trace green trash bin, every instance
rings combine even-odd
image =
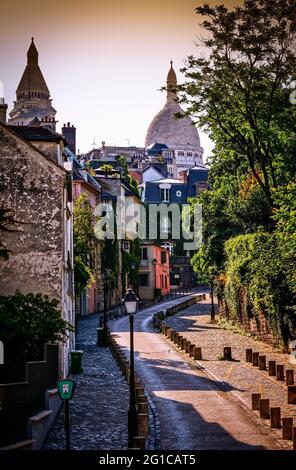
[[[71,365],[70,372],[73,374],[78,374],[83,372],[82,363],[83,350],[74,350],[72,351],[71,352]]]

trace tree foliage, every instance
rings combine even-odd
[[[228,154],[239,160],[241,166],[245,166],[257,181],[266,199],[270,217],[273,209],[272,189],[287,181],[295,168],[295,161],[291,160],[295,153],[296,144],[295,121],[296,113],[289,101],[289,96],[294,87],[296,75],[296,40],[296,6],[294,0],[245,0],[243,6],[229,10],[223,5],[211,8],[207,5],[195,9],[202,18],[202,25],[208,33],[202,43],[209,51],[207,58],[189,57],[183,71],[187,80],[180,88],[182,95],[182,101],[188,104],[187,113],[193,117],[199,125],[207,130],[215,143],[215,156],[228,160]]]
[[[244,0],[243,5],[230,10],[223,5],[212,7],[205,5],[196,9],[206,33],[206,38],[200,44],[209,50],[205,58],[189,57],[183,70],[186,80],[179,88],[182,102],[187,104],[186,114],[190,115],[198,125],[206,130],[215,144],[209,176],[209,190],[199,195],[197,201],[203,205],[203,247],[192,259],[195,270],[202,272],[204,267],[211,267],[216,277],[216,283],[221,287],[220,279],[224,279],[225,289],[223,294],[232,315],[241,320],[241,307],[247,307],[249,317],[264,314],[275,337],[287,341],[295,332],[296,255],[295,194],[296,108],[289,100],[290,93],[295,88],[296,70],[296,5],[294,0]],[[242,306],[242,294],[247,304]]]
[[[0,339],[3,341],[5,349],[5,364],[16,366],[20,362],[43,359],[44,347],[45,343],[57,343],[61,341],[65,341],[68,336],[70,331],[74,331],[73,327],[61,317],[61,313],[57,300],[49,298],[40,294],[28,294],[17,293],[13,296],[0,296]]]

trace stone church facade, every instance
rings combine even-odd
[[[146,136],[145,145],[146,149],[154,144],[165,144],[169,150],[177,167],[178,172],[191,168],[195,166],[205,167],[203,160],[203,149],[201,146],[198,131],[192,120],[188,117],[184,117],[179,119],[174,118],[176,113],[180,113],[184,115],[184,112],[177,101],[177,95],[176,91],[177,83],[177,78],[171,62],[171,66],[167,76],[167,99],[165,105],[153,119],[149,127]]]
[[[50,97],[50,93],[38,63],[38,52],[34,43],[34,37],[32,41],[27,53],[27,64],[16,91],[16,100],[13,108],[9,115],[10,117],[8,124],[13,125],[24,126],[41,125],[55,130],[56,126],[56,119],[55,121],[56,111],[52,105],[52,101]]]

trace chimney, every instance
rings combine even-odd
[[[4,98],[0,98],[0,123],[5,124],[6,124],[7,120],[7,110],[8,106],[5,102]]]
[[[62,133],[65,138],[67,142],[68,147],[72,152],[75,156],[76,154],[76,128],[73,124],[72,127],[69,121],[66,125],[65,123],[64,126],[62,128]]]

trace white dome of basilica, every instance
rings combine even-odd
[[[146,148],[157,142],[164,144],[175,154],[176,162],[179,170],[192,167],[196,164],[204,165],[202,160],[203,150],[200,144],[200,140],[197,128],[189,117],[175,118],[176,113],[185,114],[177,100],[176,88],[177,84],[177,78],[171,62],[171,66],[167,76],[167,100],[164,106],[153,119],[147,131],[145,143]]]
[[[169,147],[185,147],[189,146],[197,148],[200,147],[200,141],[197,129],[189,117],[184,117],[180,119],[175,118],[175,113],[183,113],[181,106],[176,102],[174,98],[170,97],[162,109],[153,119],[148,129],[145,142],[145,148],[156,142],[160,142],[165,144]]]

